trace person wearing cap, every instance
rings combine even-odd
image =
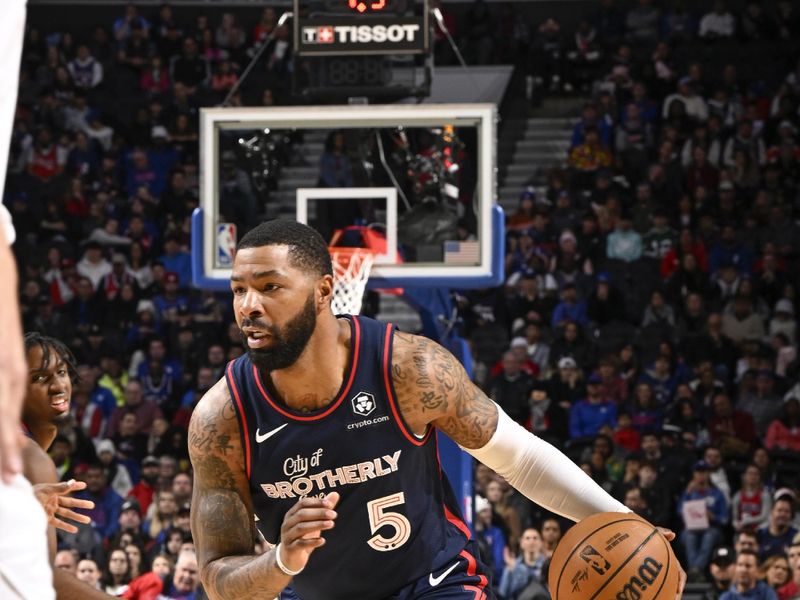
[[[156,295],[153,299],[153,304],[156,310],[156,314],[158,321],[171,323],[176,320],[178,309],[182,306],[187,306],[189,302],[187,297],[179,292],[181,283],[179,274],[173,271],[166,271],[163,278],[163,285],[164,289],[163,294]]]
[[[729,590],[732,584],[735,571],[735,554],[733,549],[727,546],[720,546],[713,551],[709,567],[710,581],[712,588],[704,597],[708,600],[716,600],[724,593]]]
[[[587,300],[587,315],[591,324],[601,327],[616,321],[624,321],[626,317],[625,308],[625,298],[612,283],[610,274],[606,271],[602,271],[597,274],[594,288]]]
[[[720,596],[720,600],[778,600],[775,591],[759,578],[759,559],[757,553],[747,550],[737,554],[735,563],[734,582],[730,589]]]
[[[723,535],[722,531],[728,522],[728,506],[724,496],[718,489],[711,484],[709,476],[709,465],[703,460],[696,462],[693,467],[691,479],[679,499],[677,510],[678,515],[684,519],[684,524],[688,525],[684,511],[687,502],[701,500],[705,507],[707,523],[706,527],[686,528],[680,535],[680,539],[686,553],[690,579],[703,579],[710,560],[714,547],[722,541]]]
[[[515,330],[524,323],[538,323],[543,324],[548,322],[554,304],[552,299],[541,294],[539,287],[539,280],[536,272],[532,269],[525,269],[520,275],[515,296],[509,301],[508,314]]]
[[[96,451],[99,461],[105,470],[106,478],[112,490],[124,498],[130,491],[133,485],[130,474],[126,466],[117,459],[116,453],[116,449],[112,440],[108,439],[102,439],[96,443]]]
[[[119,533],[132,533],[137,536],[143,535],[142,526],[142,515],[141,508],[138,502],[135,498],[127,498],[121,506],[118,519]]]
[[[504,553],[506,546],[506,537],[502,530],[494,523],[495,513],[490,501],[478,494],[475,499],[475,511],[474,530],[481,549],[481,553],[489,563],[493,571],[495,581],[500,581],[505,562]]]
[[[587,380],[587,391],[586,398],[580,401],[571,407],[569,428],[570,438],[574,440],[594,436],[606,425],[613,430],[616,426],[617,408],[615,404],[602,396],[602,387],[603,381],[599,374],[592,374]]]
[[[141,509],[143,514],[147,512],[153,499],[156,487],[159,477],[159,461],[155,456],[149,455],[142,460],[141,467],[141,479],[131,490],[128,497],[137,501]]]
[[[556,364],[557,370],[548,382],[547,381],[551,397],[560,404],[563,408],[568,409],[585,396],[586,390],[582,375],[575,359],[571,356],[562,356]]]

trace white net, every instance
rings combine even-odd
[[[361,308],[363,296],[374,259],[374,254],[365,248],[330,248],[334,275],[334,288],[332,304],[333,314],[359,314]]]

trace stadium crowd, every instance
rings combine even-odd
[[[800,15],[790,0],[767,5],[751,0],[738,12],[717,0],[710,12],[696,14],[680,0],[663,7],[646,0],[622,8],[613,0],[599,0],[596,11],[568,35],[556,19],[526,24],[509,4],[490,9],[478,0],[460,20],[443,11],[471,63],[516,62],[545,93],[577,91],[591,95],[573,132],[570,156],[546,173],[546,185],[525,187],[517,212],[508,215],[507,279],[503,288],[458,294],[459,307],[474,356],[476,381],[513,417],[563,450],[631,510],[680,533],[676,548],[693,582],[708,581],[707,598],[800,598],[800,521],[796,513],[800,471],[800,388],[797,340],[800,161],[797,131],[800,121]],[[247,26],[230,13],[215,23],[203,14],[187,21],[167,4],[148,14],[130,4],[114,22],[87,32],[27,29],[5,202],[15,219],[24,326],[64,340],[77,356],[78,374],[71,414],[49,451],[63,480],[78,477],[89,485],[81,495],[95,502],[91,525],[60,536],[57,564],[110,593],[148,599],[144,584],[160,585],[173,599],[193,599],[198,586],[196,565],[186,564],[192,482],[185,436],[192,407],[243,350],[227,297],[190,288],[189,218],[198,201],[198,107],[221,102],[265,35],[275,33],[264,59],[231,104],[268,104],[288,102],[291,49],[271,7]],[[475,526],[503,599],[546,598],[546,562],[567,524],[526,501],[488,469],[478,465]],[[449,61],[445,39],[436,37],[437,58]]]

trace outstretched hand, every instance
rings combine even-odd
[[[295,571],[302,570],[306,565],[312,552],[316,549],[324,545],[326,540],[321,535],[323,531],[333,528],[337,514],[334,508],[339,501],[340,495],[336,492],[332,492],[321,498],[306,497],[298,501],[285,515],[281,529],[281,543],[277,551],[281,551],[281,559],[288,569]]]
[[[686,583],[687,577],[685,572],[678,562],[679,572],[679,581],[678,588],[676,596],[676,600],[681,600],[683,592]],[[676,537],[675,533],[669,529],[661,527],[658,527],[659,532],[664,536],[667,541],[673,541]]]
[[[73,498],[68,495],[73,492],[82,490],[86,488],[86,482],[73,480],[56,484],[38,484],[33,486],[34,494],[44,509],[48,519],[48,523],[54,527],[69,533],[76,533],[79,528],[61,519],[68,519],[83,524],[91,523],[91,517],[73,511],[72,508],[92,509],[95,505],[92,501]]]

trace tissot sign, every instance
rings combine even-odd
[[[422,17],[384,16],[371,15],[367,18],[358,18],[338,16],[317,16],[297,19],[295,26],[295,52],[300,55],[388,54],[426,53],[428,45],[427,19]]]

